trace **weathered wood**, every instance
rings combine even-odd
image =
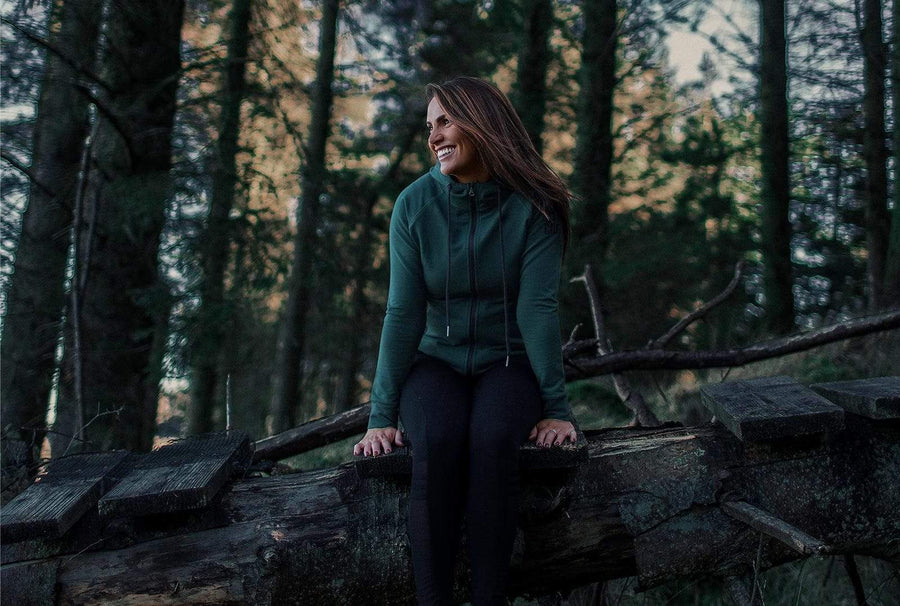
[[[563,469],[572,468],[588,460],[587,440],[583,432],[576,429],[576,443],[567,442],[554,448],[542,448],[532,441],[527,442],[520,448],[519,455],[520,470]],[[414,447],[407,437],[408,446],[395,448],[391,453],[365,457],[359,455],[355,462],[357,471],[362,478],[370,477],[401,476],[410,475],[412,470],[412,451]]]
[[[256,441],[253,460],[280,460],[298,454],[365,432],[371,408],[370,404],[365,404],[352,410],[307,422],[299,426],[272,436]]]
[[[125,463],[129,456],[128,451],[112,451],[110,452],[77,454],[50,460],[43,474],[39,474],[35,482],[3,508],[1,530],[4,542],[15,542],[30,538],[59,538],[83,515],[93,506],[112,483],[111,478]]]
[[[839,430],[843,427],[843,410],[810,390],[787,377],[769,377],[760,379],[733,381],[700,387],[702,401],[721,423],[727,427],[738,437],[746,441],[767,440]]]
[[[226,431],[196,436],[166,445],[143,456],[129,473],[107,494],[99,500],[98,506],[101,517],[109,517],[171,512],[205,507],[232,474],[246,469],[252,458],[252,443],[246,433],[235,431]]]
[[[722,509],[729,516],[744,523],[762,533],[781,542],[791,548],[804,555],[822,554],[827,553],[829,549],[824,543],[801,530],[750,504],[742,501],[722,503]]]
[[[882,377],[848,381],[813,384],[811,388],[849,412],[873,419],[895,419],[900,418],[900,376],[893,377]]]
[[[573,469],[534,471],[524,474],[520,524],[510,578],[510,595],[537,595],[635,574],[644,588],[686,575],[744,576],[756,566],[761,570],[801,556],[778,541],[761,540],[758,532],[722,513],[721,501],[745,500],[816,536],[839,553],[857,553],[897,560],[900,500],[900,428],[893,424],[849,416],[846,430],[823,435],[821,439],[744,444],[718,424],[687,428],[621,429],[586,432],[589,459]],[[57,574],[55,601],[61,604],[191,604],[214,603],[263,604],[359,603],[376,596],[380,604],[410,604],[413,600],[412,572],[406,535],[407,480],[394,478],[360,479],[352,462],[332,469],[241,481],[228,486],[208,508],[195,514],[210,517],[203,527],[173,522],[165,529],[134,526],[131,547],[99,550],[90,547],[71,560],[63,554],[47,561],[67,561]],[[465,552],[456,573],[456,598],[466,599],[467,563]],[[119,527],[108,525],[95,533],[98,539],[114,533]],[[77,552],[87,545],[71,545]]]

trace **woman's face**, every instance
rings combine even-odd
[[[446,114],[438,101],[437,97],[433,97],[428,105],[427,114],[427,126],[429,133],[428,144],[440,163],[440,169],[443,174],[455,177],[457,181],[464,183],[486,181],[491,176],[479,158],[473,143],[453,122]]]

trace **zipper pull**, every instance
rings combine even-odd
[[[468,194],[470,197],[474,197],[475,195],[474,186],[470,184],[468,187]]]

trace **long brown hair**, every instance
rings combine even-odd
[[[476,78],[460,76],[439,84],[433,83],[426,85],[426,93],[429,103],[434,96],[457,127],[473,142],[479,158],[494,178],[526,197],[553,224],[562,227],[565,247],[570,237],[569,212],[570,192],[562,180],[546,163],[534,147],[520,118],[506,96],[492,84]]]

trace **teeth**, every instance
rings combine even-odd
[[[437,155],[439,159],[444,157],[453,151],[456,148],[453,146],[448,146],[450,147],[445,147],[438,150]]]

